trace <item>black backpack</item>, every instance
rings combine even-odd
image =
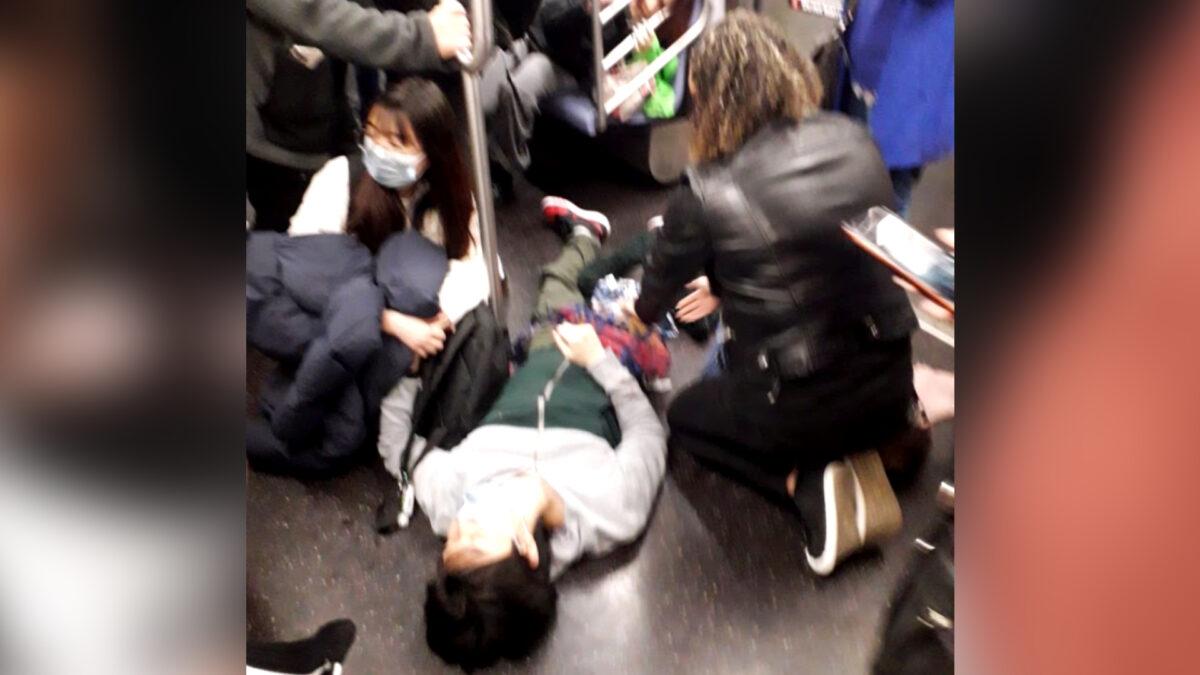
[[[326,54],[320,64],[311,69],[292,54],[293,40],[283,40],[275,52],[275,68],[267,100],[260,109],[265,136],[272,143],[285,149],[301,153],[339,155],[344,154],[354,147],[358,133],[357,124],[346,90],[349,64]]]
[[[954,548],[952,517],[946,517],[936,526],[931,534],[917,541],[918,555],[899,585],[884,630],[882,646],[872,670],[874,675],[931,675],[952,674],[954,670]]]

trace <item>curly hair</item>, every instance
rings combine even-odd
[[[703,36],[691,55],[690,76],[693,97],[691,154],[694,161],[703,162],[721,159],[734,153],[756,132],[769,123],[778,120],[799,121],[819,109],[823,88],[811,59],[798,52],[777,27],[756,14],[739,9],[729,13],[723,21]]]

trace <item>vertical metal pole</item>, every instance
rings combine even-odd
[[[476,191],[476,208],[481,240],[480,245],[486,262],[491,296],[491,305],[497,319],[502,325],[506,325],[506,311],[498,259],[499,255],[490,172],[487,153],[488,146],[481,97],[479,73],[463,71],[463,80],[473,174]]]
[[[481,239],[480,244],[485,260],[488,274],[492,309],[500,325],[506,325],[506,306],[500,274],[498,244],[488,154],[488,145],[480,85],[482,72],[492,48],[491,0],[471,0],[469,11],[473,36],[472,51],[468,58],[459,58],[463,63],[462,77],[470,146],[472,170],[475,186],[476,210]]]
[[[605,111],[603,90],[605,71],[603,67],[604,52],[603,37],[603,29],[600,17],[599,0],[588,0],[591,7],[592,29],[593,66],[594,84],[593,96],[596,109],[596,135],[602,134],[606,130],[607,115]]]

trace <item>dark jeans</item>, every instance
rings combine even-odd
[[[289,226],[290,219],[301,203],[314,172],[290,168],[247,155],[246,160],[246,184],[247,196],[256,213],[256,221],[253,229],[286,232]]]
[[[674,399],[668,412],[672,448],[692,453],[696,458],[768,494],[786,499],[786,477],[794,468],[803,472],[822,469],[828,462],[877,446],[907,429],[914,395],[912,384],[911,347],[908,340],[878,346],[839,365],[801,379],[780,382],[774,403],[769,396],[777,384],[772,375],[749,370],[727,371],[689,386]]]
[[[892,180],[896,201],[897,213],[902,217],[907,219],[914,188],[922,173],[922,166],[902,169],[891,169],[889,173]]]

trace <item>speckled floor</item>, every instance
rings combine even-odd
[[[577,565],[560,582],[559,619],[547,644],[527,662],[498,666],[500,672],[575,673],[864,673],[877,644],[882,615],[895,583],[912,554],[912,538],[925,530],[934,513],[933,494],[947,468],[953,429],[943,424],[935,430],[935,450],[916,484],[901,493],[906,529],[881,552],[850,561],[830,579],[818,579],[804,569],[801,529],[793,516],[733,482],[698,467],[688,456],[673,456],[655,513],[642,540],[610,557]],[[382,467],[365,466],[330,481],[305,482],[250,473],[247,509],[247,620],[251,639],[292,639],[307,635],[328,619],[347,617],[358,623],[358,638],[345,666],[349,675],[446,671],[424,643],[421,607],[425,582],[433,573],[440,545],[421,516],[408,530],[386,538],[373,531],[374,512],[381,499]],[[550,169],[536,179],[541,188],[519,181],[517,202],[498,208],[501,251],[510,280],[509,322],[515,330],[527,317],[537,270],[557,249],[557,238],[541,226],[538,205],[544,188],[611,215],[617,244],[638,231],[648,217],[661,211],[669,192],[657,187],[633,184],[603,162],[579,174]],[[924,229],[953,225],[953,161],[932,168],[918,187],[911,218]],[[675,389],[695,378],[701,365],[702,348],[683,339],[673,345]],[[953,367],[953,351],[922,334],[915,339],[916,358],[940,367]],[[268,364],[252,354],[250,391]]]

